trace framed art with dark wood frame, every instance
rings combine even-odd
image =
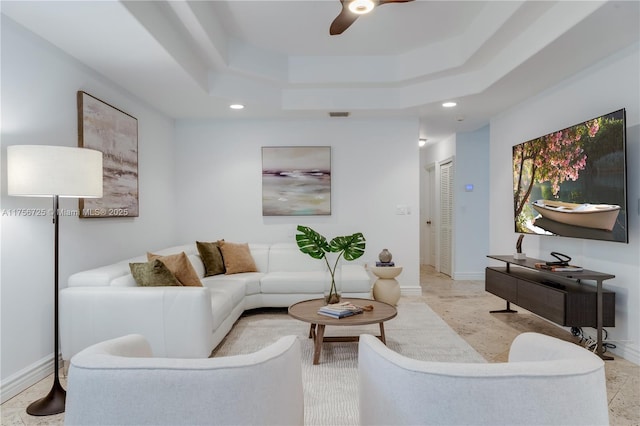
[[[313,146],[305,147],[294,146],[290,147],[262,147],[262,200],[263,216],[293,216],[316,215],[331,215],[331,148],[327,146]]]
[[[78,127],[79,147],[94,149],[103,152],[103,197],[98,199],[80,198],[79,203],[79,214],[80,218],[139,217],[138,183],[138,124],[136,118],[82,91],[77,91],[78,115]]]

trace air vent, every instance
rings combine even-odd
[[[347,117],[351,114],[348,112],[329,112],[329,116],[332,117]]]

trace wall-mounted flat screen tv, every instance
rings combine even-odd
[[[628,243],[626,185],[626,132],[625,109],[616,111],[528,141],[513,147],[513,188],[515,231],[519,233],[560,236],[621,242]]]

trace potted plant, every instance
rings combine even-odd
[[[337,290],[335,280],[335,272],[341,256],[347,261],[351,261],[359,258],[364,254],[365,248],[365,239],[362,233],[358,232],[348,236],[338,236],[329,241],[323,236],[309,227],[298,225],[297,228],[296,241],[300,251],[316,259],[324,259],[331,276],[331,283],[328,295],[324,296],[327,304],[337,303],[341,300]],[[327,253],[339,253],[332,267],[327,257]]]

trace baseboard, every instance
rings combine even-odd
[[[615,345],[615,348],[607,349],[607,353],[615,358],[616,357],[620,357],[636,365],[640,365],[640,350],[637,344],[633,344],[632,342],[617,341],[613,339],[609,340],[605,340],[604,343],[611,343]],[[597,332],[595,328],[587,327],[582,328],[587,331],[585,334],[590,337],[595,337]],[[557,324],[545,318],[538,316],[540,318],[569,332],[571,332],[571,328]]]
[[[454,272],[452,279],[457,281],[460,280],[484,280],[485,278],[485,272],[483,271],[481,272]]]
[[[0,403],[3,403],[45,378],[53,373],[54,369],[54,361],[53,356],[49,355],[17,372],[6,379],[0,384]]]
[[[419,286],[401,286],[401,296],[421,296],[422,294],[422,288]]]
[[[640,350],[637,346],[633,346],[624,342],[617,342],[611,339],[611,342],[615,344],[617,348],[609,350],[613,353],[623,358],[628,361],[640,366]]]

